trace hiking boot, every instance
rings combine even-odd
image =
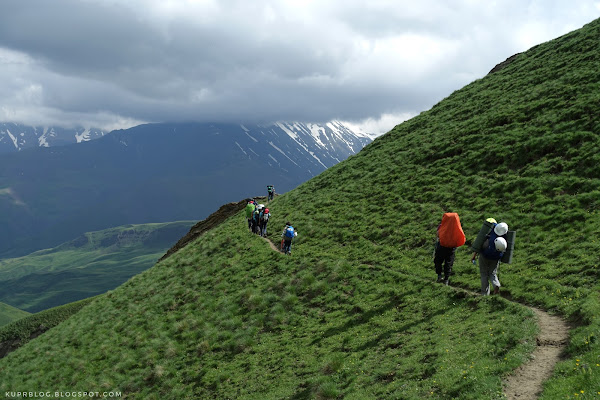
[[[444,279],[443,284],[446,286],[450,285],[449,284],[449,279]]]
[[[439,283],[441,283],[443,280],[441,273],[440,275],[438,275],[436,282]]]
[[[494,287],[493,293],[494,295],[498,295],[500,291],[499,287]]]

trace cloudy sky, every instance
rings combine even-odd
[[[382,133],[406,119],[427,109],[459,88],[485,75],[498,63],[512,55],[576,29],[600,16],[600,0],[203,0],[0,0],[0,122],[16,122],[31,125],[90,126],[108,130],[129,127],[139,123],[167,121],[256,122],[289,121],[322,122],[334,119],[351,122],[372,133]]]

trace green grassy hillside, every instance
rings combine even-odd
[[[0,301],[30,312],[37,312],[95,295],[117,287],[132,276],[149,268],[183,235],[188,232],[193,223],[189,221],[181,222],[122,226],[105,230],[87,233],[74,240],[51,249],[41,250],[24,257],[1,260],[0,265]]]
[[[0,303],[0,327],[5,325],[11,322],[19,319],[29,315],[29,313],[19,309],[3,303]]]
[[[597,398],[600,385],[600,291],[598,266],[600,218],[598,210],[600,123],[597,112],[600,105],[600,21],[519,55],[506,67],[457,91],[430,110],[396,127],[358,154],[271,202],[273,241],[287,219],[299,230],[291,257],[272,251],[264,240],[248,233],[241,212],[163,261],[92,303],[51,331],[0,360],[0,393],[13,389],[120,390],[129,398],[148,399],[502,399],[502,378],[523,363],[534,348],[537,327],[531,310],[509,298],[563,315],[579,326],[572,331],[567,355],[546,385],[541,399]],[[487,217],[505,221],[518,233],[513,263],[499,267],[504,296],[484,297],[434,283],[432,252],[438,224],[444,211],[458,211],[470,243]],[[466,246],[458,250],[452,285],[478,292],[479,277]]]
[[[56,307],[34,314],[29,314],[19,319],[0,327],[0,359],[21,346],[64,321],[77,312],[83,307],[97,298],[91,297],[79,301]]]

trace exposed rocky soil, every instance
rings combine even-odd
[[[4,357],[9,353],[15,350],[21,346],[24,342],[20,337],[15,337],[4,341],[0,342],[0,358]],[[28,341],[32,340],[48,330],[50,328],[40,325],[37,329],[30,334]]]
[[[167,258],[209,230],[217,226],[223,222],[228,218],[236,214],[245,208],[248,199],[244,199],[237,202],[229,203],[222,206],[215,212],[192,227],[189,232],[174,245],[159,261],[161,261]],[[266,203],[267,198],[263,196],[264,197],[254,197],[257,201]]]

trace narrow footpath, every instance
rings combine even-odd
[[[504,393],[508,400],[530,400],[537,399],[542,391],[543,383],[552,376],[555,366],[560,360],[562,354],[568,342],[569,328],[566,322],[559,317],[551,315],[542,310],[519,303],[520,304],[531,309],[537,317],[540,330],[539,336],[536,338],[537,346],[532,354],[530,360],[518,368],[503,381]],[[279,252],[279,248],[268,238],[263,238],[273,250]],[[470,291],[466,291],[473,295],[479,295]],[[460,288],[454,288],[458,290],[465,290]]]
[[[531,360],[515,370],[513,374],[506,379],[504,383],[504,392],[508,400],[515,400],[534,399],[538,397],[542,390],[543,384],[552,374],[556,363],[560,361],[561,355],[568,341],[569,328],[566,322],[559,317],[553,316],[542,310],[530,307],[535,313],[538,319],[538,323],[540,328],[540,333],[537,339],[537,347],[531,356]]]

